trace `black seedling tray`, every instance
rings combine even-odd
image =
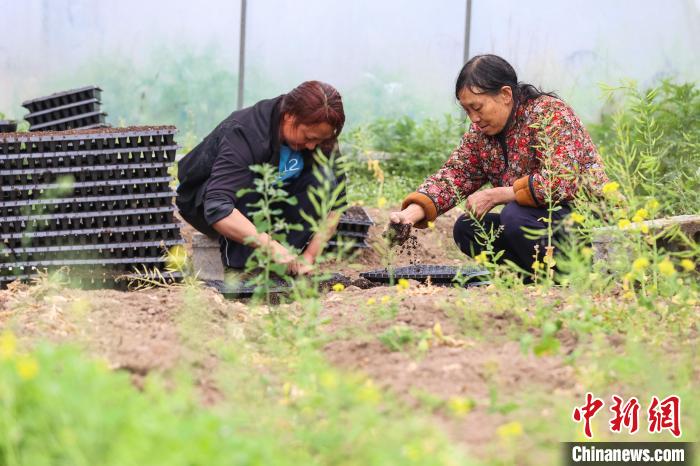
[[[165,248],[184,243],[182,239],[164,241],[104,244],[71,245],[36,247],[0,248],[0,267],[7,267],[19,262],[23,262],[47,260],[68,260],[102,258],[131,258],[160,257],[165,254]]]
[[[178,130],[172,126],[160,126],[158,127],[145,127],[82,129],[56,132],[52,131],[29,133],[6,133],[0,134],[0,154],[28,154],[54,152],[83,151],[100,151],[106,149],[145,148],[174,145],[174,135]]]
[[[16,131],[17,127],[16,121],[14,120],[0,120],[0,133],[12,133]]]
[[[86,167],[29,168],[6,170],[0,170],[0,183],[4,185],[22,185],[36,183],[50,183],[56,181],[60,176],[71,175],[75,181],[81,182],[88,181],[126,180],[135,179],[162,177],[167,176],[168,169],[171,164],[167,162],[158,162],[154,163],[135,163],[116,165],[101,165]]]
[[[370,227],[374,225],[374,223],[364,208],[357,206],[351,207],[342,215],[338,225],[338,230],[339,232],[343,231],[368,233]]]
[[[136,209],[121,211],[111,211],[100,213],[78,213],[34,216],[28,218],[14,217],[8,218],[0,224],[0,232],[5,234],[12,233],[19,233],[25,231],[46,231],[69,230],[135,226],[140,225],[174,224],[174,209],[170,207],[162,207],[160,208]]]
[[[143,208],[161,207],[171,205],[175,193],[171,191],[161,193],[82,197],[51,199],[41,199],[0,202],[0,222],[4,217],[38,215],[52,213],[91,212],[101,212],[111,210],[121,210]]]
[[[24,275],[34,273],[37,269],[82,266],[94,266],[99,267],[103,266],[113,270],[121,270],[130,271],[133,266],[152,266],[152,264],[165,264],[164,257],[160,257],[105,258],[83,259],[72,259],[56,260],[48,259],[22,262],[18,262],[11,264],[0,264],[0,275],[10,276],[15,275]]]
[[[206,284],[218,290],[226,299],[247,298],[253,296],[258,287],[251,285],[247,282],[236,284],[228,284],[220,280],[205,280]],[[291,288],[290,284],[286,281],[278,277],[273,277],[271,280],[270,292],[276,294],[289,292]],[[341,274],[333,273],[331,277],[322,283],[346,282],[347,278]]]
[[[71,230],[39,231],[25,231],[13,233],[0,234],[0,250],[3,244],[7,247],[14,248],[25,246],[41,247],[71,245],[104,244],[139,242],[147,242],[176,240],[181,238],[180,230],[181,225],[177,223],[136,226],[79,229]]]
[[[151,178],[124,180],[113,180],[98,182],[93,181],[73,183],[71,191],[62,195],[67,197],[109,196],[131,194],[159,193],[169,190],[170,177],[160,177],[158,178]],[[57,198],[56,191],[63,186],[55,183],[37,184],[8,186],[0,185],[0,202],[21,200]]]
[[[368,232],[347,231],[345,230],[342,231],[338,230],[332,239],[336,239],[336,237],[359,239],[366,240],[369,236]]]
[[[53,122],[89,113],[99,113],[100,109],[100,102],[96,98],[83,101],[77,102],[33,113],[28,114],[23,118],[30,123],[30,125],[35,126]]]
[[[412,266],[398,267],[391,272],[386,269],[381,269],[360,273],[360,277],[364,278],[371,281],[381,283],[390,283],[393,275],[393,280],[404,279],[413,279],[422,282],[426,282],[429,278],[432,284],[452,284],[459,270],[464,278],[465,276],[467,282],[476,281],[480,281],[482,277],[489,275],[488,270],[477,267],[459,267],[439,265],[410,265]]]
[[[96,125],[100,125],[105,123],[105,118],[107,114],[97,111],[73,116],[36,125],[30,126],[29,131],[33,132],[38,131],[62,131],[82,128],[83,127],[93,127]]]
[[[99,101],[101,98],[101,93],[102,89],[96,86],[87,86],[85,87],[54,93],[47,96],[31,99],[23,102],[22,106],[32,113],[34,113],[83,101],[94,99]]]
[[[5,170],[14,169],[68,167],[88,167],[96,165],[117,165],[135,163],[148,163],[165,162],[174,163],[178,146],[173,145],[169,146],[157,146],[145,148],[127,148],[80,151],[70,151],[24,154],[0,154],[0,169]]]

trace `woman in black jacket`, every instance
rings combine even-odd
[[[313,234],[299,212],[316,215],[308,197],[308,189],[318,183],[312,172],[314,150],[318,147],[326,148],[333,147],[344,125],[345,117],[341,97],[337,90],[328,84],[316,81],[306,81],[288,93],[272,99],[261,101],[251,107],[234,112],[214,129],[206,138],[178,163],[179,186],[177,190],[177,205],[183,218],[202,233],[219,238],[223,264],[226,268],[242,270],[254,247],[269,248],[277,262],[287,265],[291,273],[298,274],[308,273],[322,249],[324,238]],[[248,206],[259,200],[260,194],[252,192],[238,198],[238,190],[254,187],[254,173],[249,166],[267,163],[280,168],[278,177],[287,193],[298,200],[296,206],[282,205],[284,221],[288,224],[300,224],[304,228],[300,231],[291,231],[286,238],[290,246],[303,251],[300,256],[264,233],[259,233],[248,217]]]

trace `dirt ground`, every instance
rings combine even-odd
[[[476,452],[495,436],[496,428],[505,422],[506,415],[489,408],[492,388],[497,386],[502,400],[515,399],[531,385],[548,391],[573,390],[571,368],[563,363],[563,357],[523,355],[516,341],[507,338],[509,330],[519,317],[506,311],[489,311],[492,289],[481,287],[464,290],[423,286],[413,283],[408,290],[380,287],[363,290],[352,286],[341,292],[328,292],[323,299],[323,317],[328,319],[322,330],[330,337],[323,349],[329,361],[341,369],[364,372],[379,385],[392,392],[409,407],[426,408],[425,396],[444,402],[428,408],[435,420],[457,441],[467,445]],[[167,373],[184,362],[193,368],[204,404],[215,404],[221,395],[211,377],[218,363],[216,355],[204,345],[193,344],[182,331],[187,299],[181,286],[135,292],[65,290],[45,282],[37,286],[13,284],[6,290],[0,290],[0,327],[10,326],[22,339],[31,343],[41,340],[78,344],[107,361],[112,368],[130,372],[137,386],[151,370]],[[452,241],[452,226],[459,212],[455,210],[437,220],[434,228],[416,232],[421,247],[412,258],[402,255],[393,262],[397,265],[407,265],[412,259],[425,264],[455,265],[466,262]],[[227,301],[210,288],[199,293],[206,302],[196,317],[200,331],[212,338],[226,338],[227,322],[244,322],[248,310],[246,302]],[[393,351],[378,338],[397,325],[410,329],[414,334],[427,336],[427,346],[422,350]],[[356,278],[360,271],[383,267],[380,254],[370,248],[346,263],[329,265],[327,269]],[[471,399],[475,405],[463,416],[451,416],[444,404],[454,399]],[[377,225],[370,230],[370,242],[376,242],[386,224],[388,213],[368,208]],[[470,328],[469,310],[479,310],[479,328]],[[191,241],[191,230],[186,226],[182,236]],[[574,347],[575,341],[563,349],[562,355]]]

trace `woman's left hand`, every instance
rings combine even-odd
[[[497,205],[506,203],[515,200],[515,195],[512,187],[497,187],[478,191],[468,196],[466,204],[467,209],[471,211],[475,216],[477,218],[481,218]]]

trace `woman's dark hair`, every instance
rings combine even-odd
[[[542,91],[533,85],[528,83],[518,82],[517,75],[513,67],[504,59],[496,55],[486,54],[472,57],[461,69],[456,82],[455,95],[458,100],[461,90],[468,87],[471,91],[476,88],[482,93],[496,95],[503,86],[510,86],[513,92],[515,102],[524,102],[545,95],[558,98],[556,94]]]
[[[338,91],[331,85],[318,81],[305,81],[284,96],[281,105],[281,113],[295,116],[297,124],[313,125],[323,123],[329,124],[334,130],[334,135],[336,139],[342,130],[345,120],[345,116],[341,97]]]

